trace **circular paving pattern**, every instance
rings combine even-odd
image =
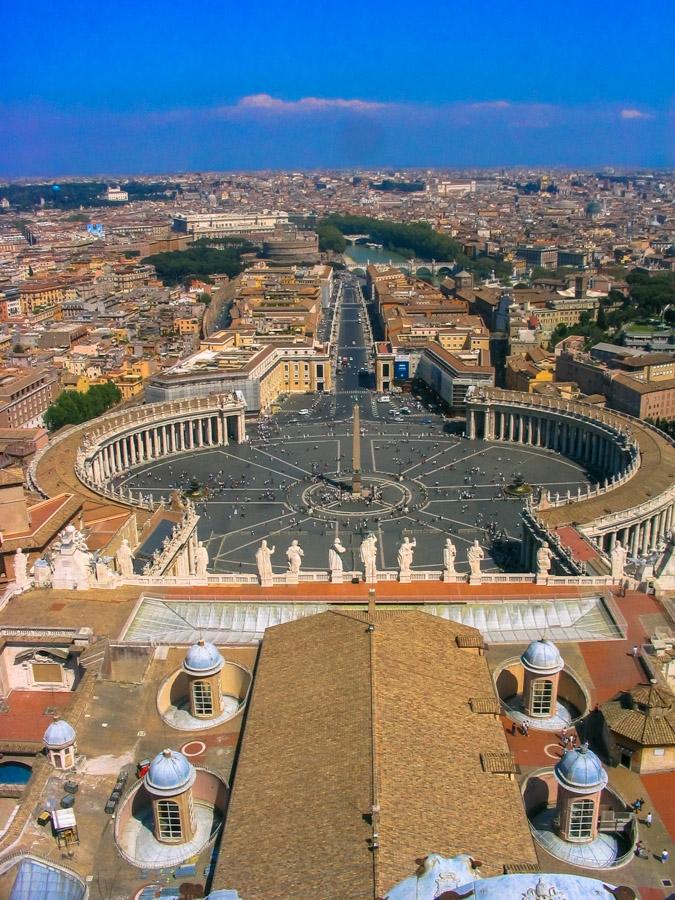
[[[398,547],[405,536],[417,541],[412,569],[441,569],[444,540],[450,535],[457,548],[457,572],[468,572],[466,550],[476,538],[485,550],[484,572],[519,568],[520,513],[524,499],[508,497],[504,489],[520,472],[532,486],[562,493],[588,483],[588,475],[578,464],[553,452],[521,445],[484,442],[463,437],[463,421],[449,422],[425,411],[407,397],[411,414],[395,419],[390,411],[405,404],[401,400],[381,405],[371,391],[357,390],[319,398],[291,397],[277,415],[260,426],[248,424],[248,443],[173,456],[135,469],[116,482],[136,492],[167,498],[173,488],[187,489],[196,482],[207,490],[196,503],[200,518],[198,531],[210,554],[209,571],[255,573],[255,551],[264,537],[275,550],[272,560],[276,573],[286,570],[286,548],[296,539],[304,551],[303,569],[328,569],[328,550],[337,536],[348,550],[343,559],[345,569],[361,568],[358,551],[362,539],[371,532],[378,537],[378,570],[396,570]],[[352,426],[349,414],[353,402],[360,403],[362,495],[356,498],[351,495]],[[300,408],[310,408],[310,415],[298,416]]]

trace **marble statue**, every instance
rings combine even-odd
[[[339,537],[336,537],[329,551],[329,567],[331,574],[342,573],[343,569],[343,563],[341,558],[341,554],[345,553],[346,549],[342,544]]]
[[[300,571],[304,552],[299,545],[298,540],[293,540],[290,547],[286,550],[290,574],[297,575]]]
[[[365,578],[367,582],[375,582],[377,579],[377,537],[373,534],[369,534],[362,542],[360,546],[360,557],[365,569]]]
[[[24,587],[28,581],[27,570],[28,558],[19,546],[14,556],[14,580],[19,587]]]
[[[536,559],[538,576],[547,576],[550,572],[552,561],[554,555],[549,546],[548,542],[544,541],[537,552]]]
[[[90,588],[90,582],[94,580],[94,571],[92,565],[93,556],[89,551],[84,536],[73,525],[69,525],[59,533],[58,539],[53,545],[54,552],[53,561],[53,587],[57,589],[84,590]]]
[[[414,555],[414,549],[416,546],[416,538],[411,542],[409,538],[406,536],[399,548],[397,560],[398,558],[399,571],[401,576],[409,575]]]
[[[121,543],[116,555],[116,560],[117,568],[120,574],[125,577],[129,577],[133,576],[133,563],[134,555],[130,548],[128,540],[124,538]]]
[[[611,572],[612,578],[619,579],[623,578],[624,574],[625,566],[628,555],[628,550],[617,539],[611,552]]]
[[[196,576],[199,578],[207,578],[207,569],[209,561],[209,556],[207,548],[206,548],[201,540],[195,552],[195,562]]]
[[[260,579],[262,585],[268,585],[272,584],[273,576],[273,572],[271,560],[271,556],[275,551],[275,547],[268,547],[267,541],[263,539],[255,555],[258,572]]]
[[[470,575],[473,577],[480,577],[481,573],[481,563],[485,555],[483,550],[478,541],[475,539],[473,545],[469,548],[467,556],[470,568]]]
[[[445,574],[448,576],[456,574],[455,565],[455,560],[457,551],[450,537],[446,538],[445,546],[443,550],[443,561]]]

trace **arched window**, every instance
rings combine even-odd
[[[531,714],[535,716],[545,716],[550,715],[552,711],[553,685],[552,681],[547,679],[535,681],[532,686],[532,693]]]
[[[595,802],[587,798],[571,802],[568,837],[572,840],[581,840],[592,837],[595,811]]]
[[[173,800],[165,799],[160,799],[155,802],[156,814],[157,836],[159,840],[168,841],[178,841],[182,839],[182,827],[180,809],[179,804]]]
[[[208,681],[194,681],[192,685],[193,705],[194,715],[198,717],[204,717],[213,715],[213,699],[211,685]]]

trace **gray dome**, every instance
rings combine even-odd
[[[564,668],[564,662],[556,646],[550,641],[543,639],[539,639],[531,643],[526,649],[521,656],[521,662],[526,669],[538,674],[551,674],[560,671]]]
[[[195,780],[196,774],[195,769],[182,753],[166,748],[153,759],[144,778],[145,785],[150,793],[166,796],[179,793],[191,786]]]
[[[200,640],[189,648],[183,663],[183,667],[188,674],[205,675],[210,675],[221,670],[224,664],[224,659],[214,644]]]
[[[555,766],[554,771],[556,779],[560,785],[576,793],[593,793],[604,788],[608,781],[608,777],[599,758],[585,744],[578,748],[566,752]]]
[[[48,749],[62,749],[73,744],[76,739],[76,733],[73,727],[65,721],[60,719],[52,722],[47,728],[43,737],[43,742]]]

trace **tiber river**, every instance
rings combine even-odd
[[[401,255],[389,250],[379,248],[369,247],[364,244],[349,244],[343,254],[347,265],[366,266],[368,262],[375,264],[387,264],[391,261],[392,265],[407,264],[407,259]]]

